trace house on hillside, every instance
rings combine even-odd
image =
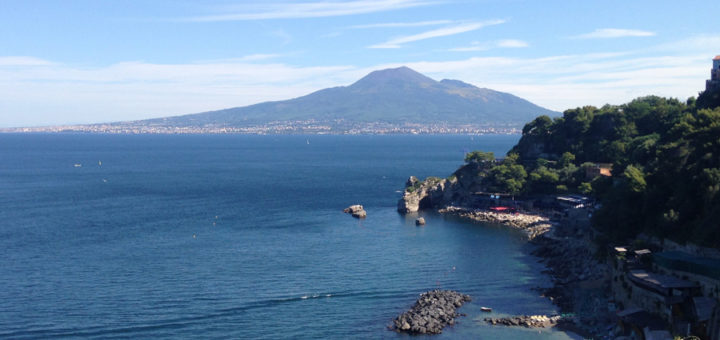
[[[611,289],[615,303],[625,310],[640,309],[658,317],[676,334],[686,335],[691,334],[705,338],[711,338],[710,334],[720,333],[717,329],[719,316],[715,315],[719,306],[718,299],[720,288],[720,259],[702,257],[679,251],[652,252],[648,249],[637,249],[633,250],[623,246],[618,246],[611,249],[612,273]],[[626,325],[633,325],[636,334],[640,330],[644,330],[642,323],[630,318],[624,321]]]
[[[686,278],[699,283],[702,289],[703,295],[718,297],[720,296],[720,259],[715,259],[704,257],[695,256],[681,251],[666,251],[658,253],[653,256],[654,269],[660,272]]]
[[[612,176],[611,170],[612,170],[612,163],[593,163],[593,165],[585,168],[585,175],[586,179],[590,180],[600,176],[605,176],[609,177]]]

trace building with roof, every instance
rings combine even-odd
[[[699,287],[697,283],[666,275],[659,274],[640,269],[630,269],[612,283],[613,299],[626,310],[639,309],[657,317],[664,325],[664,329],[670,329],[679,334],[687,334],[691,329],[691,324],[697,323],[695,318],[698,313],[705,316],[707,307],[704,300],[698,300],[698,308],[693,309],[692,303],[699,293]],[[633,324],[638,330],[648,326],[645,322],[625,320],[626,323]],[[659,329],[655,326],[654,330]]]
[[[713,66],[711,70],[711,78],[706,81],[706,91],[708,91],[716,89],[720,89],[720,55],[718,55],[713,58]]]
[[[664,273],[686,278],[699,283],[701,287],[703,295],[708,296],[720,296],[720,259],[716,259],[692,255],[688,253],[679,251],[665,251],[653,255],[654,268],[658,271]]]
[[[600,176],[612,177],[612,163],[594,163],[590,166],[585,168],[585,175],[586,179],[590,180]]]

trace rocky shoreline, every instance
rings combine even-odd
[[[555,326],[561,321],[562,317],[559,315],[550,316],[542,315],[520,315],[522,316],[517,316],[498,318],[485,318],[484,321],[490,324],[494,325],[517,326],[521,326],[529,328],[546,328]]]
[[[394,319],[391,329],[412,334],[440,334],[445,326],[455,324],[455,318],[464,315],[456,313],[456,309],[460,307],[466,302],[472,301],[470,296],[449,290],[434,290],[423,293],[409,311],[404,312]]]
[[[567,225],[560,224],[549,233],[537,237],[532,242],[536,247],[532,254],[540,258],[547,268],[543,273],[549,275],[554,285],[548,288],[537,288],[538,292],[559,307],[562,313],[573,314],[573,319],[558,325],[565,329],[578,333],[587,338],[599,338],[607,334],[608,330],[615,324],[614,315],[608,311],[610,278],[610,270],[607,265],[596,260],[593,249],[594,245],[587,239],[567,232]]]
[[[495,324],[518,325],[530,327],[553,326],[580,334],[587,338],[598,338],[607,334],[608,328],[612,328],[614,321],[608,310],[609,269],[607,265],[596,260],[594,246],[588,235],[592,234],[589,225],[583,226],[563,220],[552,221],[544,215],[522,212],[506,213],[477,208],[477,197],[483,192],[476,181],[477,165],[467,164],[456,171],[452,176],[445,178],[430,177],[422,181],[412,176],[407,180],[403,196],[398,202],[398,211],[403,214],[412,213],[422,210],[434,210],[446,215],[456,216],[475,222],[498,224],[523,231],[536,249],[531,253],[540,258],[547,268],[543,273],[549,275],[553,283],[552,287],[540,287],[536,288],[541,295],[551,300],[567,317],[540,322],[534,319],[555,318],[548,316],[536,317],[519,316],[504,320],[495,319]]]
[[[535,214],[521,213],[508,213],[496,212],[479,209],[472,209],[454,206],[450,206],[438,210],[439,213],[453,215],[476,222],[499,224],[521,230],[526,233],[529,240],[533,239],[548,232],[552,227],[554,223],[547,217]]]

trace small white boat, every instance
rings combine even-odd
[[[481,307],[481,311],[486,312],[492,312],[492,308],[488,307]]]
[[[75,166],[74,167],[78,168],[83,166],[81,165],[83,164],[77,163],[73,165]]]

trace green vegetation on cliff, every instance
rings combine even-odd
[[[594,225],[612,239],[619,240],[633,237],[641,232],[682,241],[691,241],[709,246],[720,247],[720,142],[720,110],[717,93],[702,93],[697,101],[693,97],[684,103],[677,100],[652,96],[640,98],[619,106],[606,105],[600,108],[589,106],[567,110],[562,117],[552,119],[547,116],[541,116],[526,124],[519,142],[508,154],[507,158],[481,170],[484,186],[490,191],[498,191],[516,194],[547,194],[571,192],[591,194],[601,203],[593,218]],[[605,163],[611,166],[612,176],[592,176],[592,168],[598,168],[598,163]],[[485,154],[476,152],[465,161],[472,161]]]

